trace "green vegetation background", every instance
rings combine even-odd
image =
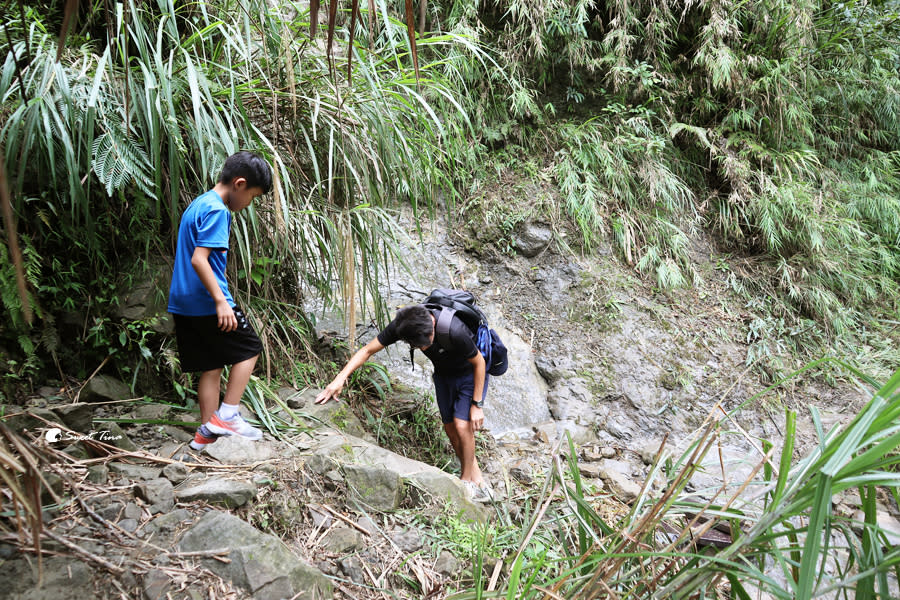
[[[247,0],[67,3],[81,8],[67,17],[60,2],[5,0],[0,7],[0,140],[12,222],[3,214],[7,244],[0,245],[0,355],[5,400],[17,400],[52,377],[83,379],[107,363],[141,392],[165,381],[164,394],[188,395],[170,338],[158,332],[158,323],[121,316],[122,299],[144,279],[168,271],[179,214],[193,197],[210,187],[224,158],[238,148],[264,152],[278,172],[274,194],[236,221],[230,276],[241,304],[251,306],[266,345],[266,376],[317,384],[319,361],[340,361],[340,355],[314,356],[309,317],[298,307],[304,297],[317,296],[355,316],[355,301],[378,306],[377,284],[402,243],[391,215],[401,205],[429,213],[443,201],[454,219],[483,219],[496,234],[498,250],[518,220],[546,218],[567,235],[570,251],[590,253],[610,241],[620,259],[663,290],[704,286],[701,248],[715,248],[716,264],[746,308],[747,361],[772,380],[813,357],[839,355],[888,382],[844,429],[827,433],[813,408],[812,418],[821,443],[794,461],[796,413],[788,411],[783,448],[764,442],[754,504],[713,490],[714,503],[682,495],[701,457],[717,444],[719,429],[712,422],[682,455],[657,460],[646,480],[663,477],[665,493],[654,499],[646,491],[612,527],[580,480],[572,447],[567,466],[557,461],[538,496],[527,496],[517,519],[506,513],[469,541],[476,569],[468,597],[545,598],[547,588],[568,598],[597,598],[614,588],[618,597],[750,597],[757,587],[778,598],[889,597],[900,554],[877,526],[879,489],[888,489],[896,502],[900,401],[896,337],[900,225],[900,4],[897,0],[844,2],[767,0],[655,2],[512,0],[425,3],[423,17],[383,1],[336,4],[302,3]],[[486,195],[482,189],[506,175],[539,182],[552,191],[535,200]],[[733,543],[715,554],[684,542],[714,525],[728,525]],[[497,588],[482,577],[482,557],[496,546],[505,548],[508,566]],[[863,517],[841,518],[831,509],[833,495],[858,489]],[[21,249],[24,302],[17,279],[15,249]],[[366,384],[381,390],[385,373],[376,369]],[[264,402],[263,385],[251,386],[252,401]]]
[[[15,396],[49,376],[87,377],[107,356],[131,383],[180,378],[172,343],[148,322],[123,319],[116,310],[127,290],[150,273],[169,268],[179,214],[190,200],[211,185],[225,156],[245,147],[265,153],[277,171],[276,191],[236,224],[231,275],[241,301],[252,306],[268,347],[266,373],[314,379],[307,317],[297,306],[312,294],[346,309],[378,299],[377,284],[401,243],[390,213],[404,203],[428,212],[442,199],[451,207],[468,207],[464,218],[487,218],[500,239],[519,219],[546,218],[579,234],[569,249],[588,253],[610,239],[621,260],[663,289],[705,285],[693,247],[710,242],[732,288],[747,302],[747,362],[772,379],[811,357],[835,354],[882,375],[895,369],[900,230],[900,71],[898,2],[752,1],[744,2],[463,1],[427,3],[420,18],[387,3],[324,6],[313,20],[307,4],[284,2],[277,9],[259,0],[182,3],[97,3],[83,7],[67,22],[60,3],[4,2],[0,94],[0,138],[33,321],[27,324],[8,244],[0,247],[0,299],[8,316],[0,327],[5,396]],[[505,173],[550,184],[553,191],[537,201],[486,197],[480,190]],[[408,22],[418,26],[414,53]]]

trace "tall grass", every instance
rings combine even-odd
[[[418,81],[406,29],[381,2],[379,26],[351,31],[340,15],[332,33],[333,54],[351,57],[341,69],[310,35],[309,11],[303,3],[284,2],[276,9],[259,0],[184,6],[162,0],[155,4],[127,2],[111,13],[93,5],[71,32],[58,62],[56,24],[29,10],[24,23],[18,10],[4,11],[2,19],[13,36],[0,68],[0,146],[4,147],[13,205],[23,239],[39,261],[59,260],[54,270],[42,270],[29,294],[52,311],[75,295],[75,305],[92,306],[87,296],[103,286],[106,305],[111,304],[121,274],[133,272],[149,258],[174,254],[174,234],[181,211],[192,198],[211,186],[226,156],[241,148],[262,152],[276,171],[274,192],[235,223],[231,280],[239,303],[297,305],[304,296],[317,295],[354,313],[351,301],[375,307],[386,264],[397,256],[398,236],[390,212],[397,203],[411,202],[416,210],[429,209],[438,190],[452,198],[459,173],[450,167],[472,159],[463,140],[468,123],[460,73],[484,68],[483,53],[474,42],[453,33],[419,38]],[[295,346],[297,339],[285,334],[305,319],[297,308],[270,332],[274,350]],[[7,289],[1,296],[8,310],[21,310]],[[269,319],[285,311],[266,310]]]
[[[729,426],[726,414],[717,406],[685,451],[675,457],[662,452],[650,470],[641,495],[616,522],[601,516],[602,499],[585,495],[570,442],[569,464],[558,462],[547,475],[549,484],[529,514],[514,551],[508,554],[502,580],[489,594],[483,582],[479,589],[457,595],[459,599],[476,597],[597,599],[602,598],[752,598],[760,591],[774,598],[805,599],[817,597],[891,598],[890,578],[900,569],[900,552],[877,522],[876,488],[896,494],[900,486],[898,446],[900,442],[900,373],[896,372],[848,424],[826,431],[814,407],[810,410],[819,440],[795,461],[797,414],[787,411],[785,437],[779,453],[769,442],[759,446],[748,479],[730,482],[724,464],[721,487],[687,493],[686,485]],[[862,502],[860,518],[842,516],[834,512],[834,496],[848,490],[858,490]],[[664,476],[666,484],[655,494],[649,482]],[[703,542],[705,536],[718,532],[718,548]],[[556,540],[548,555],[558,554],[558,559],[548,562],[547,539]]]
[[[501,141],[518,144],[542,157],[561,192],[558,201],[589,250],[601,239],[613,240],[621,258],[662,288],[703,285],[703,253],[691,252],[692,240],[704,230],[720,252],[732,256],[734,286],[748,302],[774,304],[767,321],[784,320],[786,336],[769,327],[779,345],[810,347],[800,360],[810,360],[822,347],[860,346],[860,336],[891,335],[880,322],[892,320],[897,307],[898,228],[900,108],[900,4],[895,0],[882,3],[761,0],[722,2],[703,0],[676,7],[653,2],[569,3],[503,0],[457,14],[497,48],[501,64],[508,61],[534,96],[540,114],[518,117]],[[893,372],[897,356],[867,367]]]

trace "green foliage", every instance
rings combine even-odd
[[[900,141],[900,5],[897,1],[829,3],[813,0],[797,3],[771,0],[725,3],[703,1],[679,7],[644,1],[609,5],[502,0],[479,9],[469,2],[460,14],[497,50],[497,59],[534,91],[550,122],[538,128],[530,117],[519,118],[522,129],[533,128],[519,143],[554,158],[547,160],[561,194],[560,203],[589,250],[612,238],[625,261],[663,288],[701,284],[691,240],[705,228],[725,250],[753,267],[741,270],[742,285],[774,300],[772,319],[784,321],[782,331],[813,333],[797,345],[817,348],[822,337],[834,348],[851,346],[861,336],[882,330],[897,309],[900,226]],[[775,328],[768,331],[784,346],[795,345]]]
[[[897,417],[900,413],[900,375],[898,371],[879,389],[851,422],[827,432],[815,408],[810,411],[819,438],[798,461],[793,458],[799,437],[796,412],[786,411],[785,441],[780,451],[767,441],[748,466],[753,468],[748,477],[711,490],[686,491],[687,482],[726,433],[726,420],[709,419],[678,456],[663,455],[652,467],[647,480],[665,476],[667,484],[652,496],[645,490],[631,505],[616,513],[608,512],[609,504],[587,494],[579,478],[574,446],[569,444],[569,464],[556,463],[547,475],[554,484],[530,500],[541,509],[529,513],[512,541],[496,542],[503,537],[502,528],[462,531],[450,521],[441,534],[460,548],[485,548],[480,554],[507,557],[496,589],[505,598],[544,598],[548,589],[557,597],[574,600],[603,597],[712,598],[729,591],[735,598],[747,598],[757,590],[774,598],[808,598],[830,595],[841,597],[890,597],[889,577],[900,564],[900,549],[885,542],[888,534],[877,524],[876,485],[895,493],[900,488]],[[864,516],[849,518],[833,511],[833,496],[847,490],[859,490]],[[712,527],[730,532],[730,541],[715,550],[697,543]],[[453,596],[459,600],[482,597],[488,585],[476,576],[474,588]],[[860,372],[853,373],[867,384],[873,382]],[[807,366],[807,370],[821,368],[825,360]],[[759,396],[775,389],[784,379]],[[731,590],[721,586],[726,579]]]
[[[439,416],[434,411],[434,400],[428,397],[415,396],[406,402],[401,402],[395,397],[389,402],[379,400],[378,404],[360,403],[357,411],[361,413],[367,430],[372,431],[379,445],[405,456],[448,471],[458,470],[458,464],[444,432]]]
[[[35,302],[51,314],[88,307],[87,321],[110,319],[115,303],[98,301],[90,283],[134,273],[152,255],[171,256],[180,213],[191,199],[211,186],[225,157],[240,148],[263,152],[276,171],[274,192],[235,222],[229,283],[239,303],[279,320],[265,341],[283,350],[304,345],[297,336],[310,330],[296,304],[311,291],[334,305],[339,299],[353,316],[357,294],[361,305],[381,307],[379,285],[401,239],[388,208],[398,202],[411,201],[417,210],[428,207],[439,189],[452,200],[458,175],[449,166],[473,160],[465,135],[469,103],[459,88],[486,71],[487,59],[476,43],[457,33],[423,36],[419,41],[421,80],[414,79],[405,25],[388,18],[353,39],[340,18],[335,33],[336,50],[354,58],[339,71],[309,36],[309,6],[285,1],[277,13],[261,0],[242,1],[240,11],[228,4],[182,5],[165,0],[149,4],[129,2],[109,11],[98,5],[84,7],[59,61],[55,57],[62,14],[57,9],[18,11],[12,4],[0,12],[11,42],[0,62],[0,145],[4,150],[20,233],[34,253],[54,261],[31,273]],[[2,291],[4,303],[14,303],[4,261]]]

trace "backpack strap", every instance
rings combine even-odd
[[[436,321],[435,332],[435,340],[439,342],[442,347],[446,350],[450,349],[451,345],[450,340],[450,327],[452,319],[456,312],[456,309],[448,307],[441,307],[441,311]]]
[[[444,306],[440,306],[441,311],[436,320],[435,329],[435,341],[446,350],[451,350],[450,333],[450,325],[453,317],[457,311],[456,309]],[[415,366],[414,357],[415,348],[410,346],[410,360],[413,371]]]

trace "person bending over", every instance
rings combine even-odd
[[[488,379],[484,358],[476,346],[471,330],[455,315],[451,322],[447,347],[435,341],[435,326],[441,310],[418,305],[400,308],[393,320],[371,341],[357,351],[332,381],[316,398],[315,403],[322,404],[338,397],[349,376],[372,356],[386,347],[399,341],[404,341],[414,348],[419,348],[434,365],[435,394],[443,426],[461,466],[461,478],[474,501],[487,501],[490,497],[490,489],[485,483],[475,456],[475,432],[483,428],[484,416],[482,407],[487,393]]]

